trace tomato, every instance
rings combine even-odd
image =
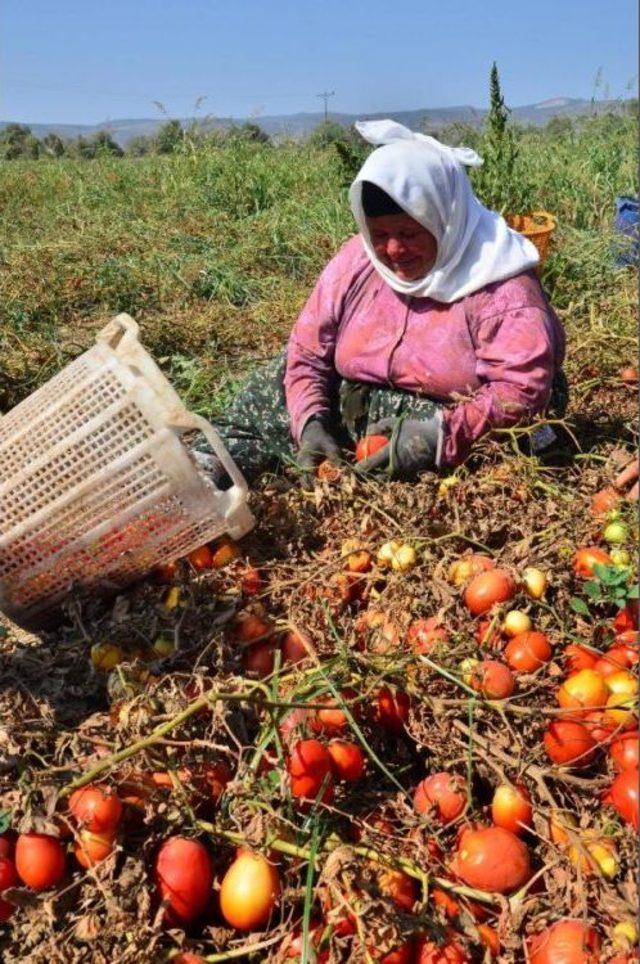
[[[354,742],[339,740],[332,740],[326,748],[331,758],[333,771],[337,779],[352,782],[358,781],[364,772],[365,762],[364,755],[359,747]]]
[[[340,467],[334,464],[330,460],[326,459],[319,463],[316,469],[316,479],[330,483],[334,483],[340,480],[342,473]]]
[[[578,831],[577,821],[573,813],[557,810],[552,810],[549,820],[549,832],[552,841],[559,846],[564,847],[571,843]]]
[[[150,774],[140,771],[130,771],[121,777],[118,786],[118,794],[123,806],[123,815],[122,819],[125,827],[135,826],[141,824],[144,817],[147,804],[155,792],[156,786]]]
[[[37,833],[20,834],[16,843],[15,858],[15,866],[19,876],[25,885],[35,890],[44,890],[54,885],[62,878],[65,868],[65,858],[64,851],[58,839],[49,835]]]
[[[161,584],[172,584],[175,580],[178,573],[178,563],[174,561],[159,564],[153,571],[156,581]]]
[[[570,763],[575,766],[586,766],[591,762],[597,744],[585,726],[576,721],[568,720],[558,720],[550,723],[544,735],[543,742],[548,755],[554,763],[561,765]]]
[[[308,640],[304,636],[292,630],[285,633],[281,642],[282,664],[295,664],[308,659],[313,650]]]
[[[551,658],[552,648],[545,633],[534,631],[529,631],[515,635],[505,647],[504,656],[508,664],[513,670],[530,673],[538,669]]]
[[[608,743],[612,735],[613,728],[606,716],[606,711],[600,709],[590,711],[583,716],[581,720],[594,740],[599,744]]]
[[[477,929],[481,939],[482,944],[488,949],[492,957],[497,957],[500,952],[500,940],[496,929],[485,923],[477,925]]]
[[[211,567],[217,569],[222,569],[238,558],[240,554],[237,545],[228,536],[224,536],[215,543],[211,548]]]
[[[322,802],[329,802],[333,795],[332,760],[326,748],[318,741],[314,739],[298,741],[293,747],[287,762],[287,767],[290,778],[292,796],[297,799],[310,800],[315,800],[323,787]]]
[[[414,960],[415,946],[413,941],[409,940],[380,958],[376,948],[368,950],[375,960],[380,960],[380,964],[413,964]]]
[[[373,566],[373,557],[371,553],[364,549],[360,549],[349,553],[346,558],[345,566],[348,572],[355,573],[365,573],[370,571]]]
[[[275,649],[274,645],[268,642],[264,642],[246,647],[243,651],[242,656],[242,666],[245,673],[250,674],[259,678],[264,678],[270,675],[274,669]]]
[[[253,596],[258,594],[262,588],[263,582],[262,577],[259,570],[251,565],[247,565],[241,573],[240,582],[241,591],[246,596]]]
[[[429,654],[439,643],[446,644],[449,638],[449,634],[439,623],[437,617],[430,617],[426,619],[419,619],[412,622],[408,628],[407,633],[407,641],[415,653],[420,654]]]
[[[496,626],[491,630],[492,620],[486,619],[479,620],[475,632],[475,637],[479,645],[494,650],[501,650],[504,644],[504,639]]]
[[[635,367],[629,366],[624,368],[620,372],[620,379],[623,383],[628,384],[636,384],[638,381],[638,371]]]
[[[280,895],[281,889],[279,874],[276,868],[261,854],[243,850],[231,865],[222,879],[220,894],[220,909],[226,921],[237,930],[248,931],[258,929],[267,923]]]
[[[172,964],[206,964],[206,958],[188,951],[184,951],[170,959]]]
[[[293,936],[283,941],[282,952],[284,957],[288,959],[295,959],[301,962],[303,955],[303,933],[301,927],[296,927]],[[321,921],[310,921],[308,932],[308,947],[313,948],[319,960],[323,959],[318,954],[317,947],[322,938],[323,932],[323,925]],[[313,961],[313,954],[307,956]]]
[[[460,903],[449,894],[443,890],[437,887],[430,890],[430,897],[433,904],[443,910],[448,919],[456,919],[460,914],[462,909]]]
[[[594,928],[577,919],[565,918],[558,921],[528,941],[529,964],[597,964],[600,960],[600,940]]]
[[[386,436],[378,435],[368,435],[360,439],[356,445],[355,454],[356,461],[359,462],[373,455],[389,444],[389,440]]]
[[[232,626],[232,636],[235,641],[246,643],[250,643],[264,640],[272,634],[273,628],[271,624],[260,616],[247,610],[238,614]]]
[[[117,827],[122,815],[122,805],[119,797],[106,786],[95,784],[90,784],[73,792],[69,800],[69,809],[73,817],[82,828],[96,834],[112,833]]]
[[[567,667],[571,674],[584,669],[594,669],[598,657],[596,652],[578,644],[571,643],[564,650],[563,657],[567,663]]]
[[[413,806],[417,813],[422,814],[432,813],[441,824],[445,825],[457,819],[464,811],[468,802],[468,789],[466,781],[461,776],[443,771],[431,775],[420,782],[416,788],[413,799]]]
[[[213,555],[210,549],[207,545],[204,545],[195,549],[187,555],[187,559],[194,569],[199,571],[213,568]]]
[[[445,943],[440,943],[424,938],[418,940],[416,946],[416,955],[415,960],[416,964],[467,964],[471,960],[464,948],[456,939],[456,932],[448,929]]]
[[[614,618],[613,623],[613,627],[616,634],[622,633],[626,631],[638,631],[638,615],[637,606],[632,606],[630,603],[625,608],[619,611]]]
[[[626,670],[620,670],[608,676],[606,680],[606,686],[610,693],[623,697],[632,697],[637,695],[639,686],[637,677]]]
[[[510,610],[505,617],[501,628],[504,635],[511,638],[532,630],[532,622],[528,614],[520,610]]]
[[[528,848],[514,833],[501,827],[489,827],[478,830],[470,830],[462,836],[459,847],[451,866],[454,873],[467,885],[485,891],[507,894],[521,887],[531,877],[531,864]]]
[[[509,668],[502,662],[495,660],[485,660],[478,663],[472,670],[470,681],[471,687],[488,699],[505,699],[513,694],[515,687],[515,680]]]
[[[606,679],[614,674],[631,666],[633,663],[628,657],[627,651],[625,647],[613,645],[606,653],[599,657],[594,666],[594,670]]]
[[[515,581],[508,571],[500,569],[492,569],[475,576],[466,588],[463,595],[464,602],[472,615],[481,615],[489,611],[495,604],[506,602],[512,598],[515,593]]]
[[[310,720],[310,724],[311,728],[314,732],[335,735],[339,734],[348,727],[348,720],[343,710],[339,708],[336,700],[332,697],[325,697],[317,702],[327,703],[327,709],[322,709],[315,711]]]
[[[573,565],[574,571],[577,576],[583,578],[591,578],[594,574],[594,567],[596,564],[605,565],[612,565],[612,560],[609,554],[603,550],[597,547],[581,547],[577,552],[574,558]]]
[[[517,835],[521,835],[531,827],[533,812],[530,795],[523,785],[502,784],[496,788],[492,803],[492,818],[495,825],[508,830]]]
[[[155,859],[154,875],[160,898],[165,906],[165,920],[170,923],[185,924],[200,916],[209,904],[213,879],[213,869],[207,849],[199,841],[178,836],[168,837],[162,844]]]
[[[471,554],[454,561],[450,566],[448,572],[448,580],[458,586],[462,585],[472,577],[489,570],[495,569],[495,563],[490,557],[479,554]]]
[[[625,822],[630,823],[637,831],[639,827],[639,771],[637,767],[624,770],[617,775],[608,791],[603,796],[603,802],[611,804]]]
[[[613,509],[617,506],[621,499],[621,495],[616,490],[613,486],[607,486],[595,493],[591,500],[591,514],[598,518],[604,517]]]
[[[114,833],[94,833],[88,830],[81,830],[74,844],[74,854],[79,864],[85,868],[93,867],[111,854],[114,847],[115,837]]]
[[[382,867],[378,872],[377,877],[378,887],[383,895],[390,898],[396,905],[407,912],[411,912],[418,898],[418,890],[416,881],[405,873],[394,869]]]
[[[228,765],[225,761],[222,760],[206,764],[203,771],[203,781],[214,804],[218,804],[224,792],[227,785],[233,778],[233,773]]]
[[[14,863],[10,856],[0,856],[0,894],[4,891],[12,887],[18,886],[20,882]],[[8,920],[15,910],[15,905],[1,898],[0,899],[0,923]]]
[[[615,769],[621,772],[629,769],[638,768],[640,762],[639,758],[640,752],[640,732],[636,729],[635,731],[627,732],[620,734],[613,739],[609,747],[609,754],[613,762]]]
[[[616,635],[613,648],[617,649],[624,650],[631,665],[635,665],[640,659],[640,633],[636,630],[626,630]]]
[[[541,599],[545,594],[548,580],[546,574],[540,569],[533,567],[527,567],[522,574],[522,585],[529,597],[536,600]]]
[[[604,715],[604,721],[613,727],[617,727],[623,730],[638,729],[638,718],[637,714],[638,710],[637,700],[635,695],[610,693],[606,703],[606,709]]]
[[[605,705],[608,697],[608,689],[603,677],[593,669],[584,669],[568,677],[560,688],[557,694],[557,700],[561,707],[581,711],[576,715],[581,715],[586,711]]]
[[[0,834],[0,857],[7,857],[13,860],[15,852],[15,846],[18,834],[14,830],[9,830],[4,833]]]
[[[395,696],[388,687],[383,687],[378,691],[377,702],[377,719],[384,728],[397,736],[403,732],[409,715],[410,703],[408,695],[400,689],[396,689]]]

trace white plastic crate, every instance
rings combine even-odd
[[[33,624],[41,614],[62,600],[73,587],[117,588],[144,576],[157,564],[186,555],[190,550],[225,533],[238,539],[255,525],[247,504],[247,484],[214,429],[205,419],[190,413],[138,339],[138,326],[129,315],[119,314],[99,333],[95,346],[67,366],[61,372],[0,419],[0,609],[20,623]],[[234,483],[226,492],[218,489],[198,468],[180,437],[193,429],[203,433]]]

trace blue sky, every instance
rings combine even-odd
[[[329,109],[353,113],[468,104],[486,106],[488,73],[492,60],[497,60],[507,104],[517,106],[559,96],[592,97],[599,69],[603,80],[596,96],[625,97],[637,84],[637,0],[398,0],[58,0],[3,0],[0,9],[0,119],[39,122],[94,123],[117,118],[159,116],[153,101],[161,101],[171,116],[192,116],[198,97],[204,97],[199,114],[244,116],[321,110],[320,91],[334,90]]]

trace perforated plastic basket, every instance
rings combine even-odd
[[[0,608],[19,623],[31,626],[75,586],[118,588],[148,573],[154,565],[183,555],[225,532],[236,538],[243,536],[255,523],[247,505],[247,485],[214,429],[205,419],[190,413],[138,339],[138,325],[127,314],[120,314],[98,334],[96,344],[0,420]],[[234,484],[226,491],[220,490],[200,472],[180,437],[192,430],[203,432]]]

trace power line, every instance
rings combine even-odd
[[[324,122],[326,123],[328,119],[328,100],[330,97],[335,95],[335,91],[325,91],[315,96],[324,100]]]

